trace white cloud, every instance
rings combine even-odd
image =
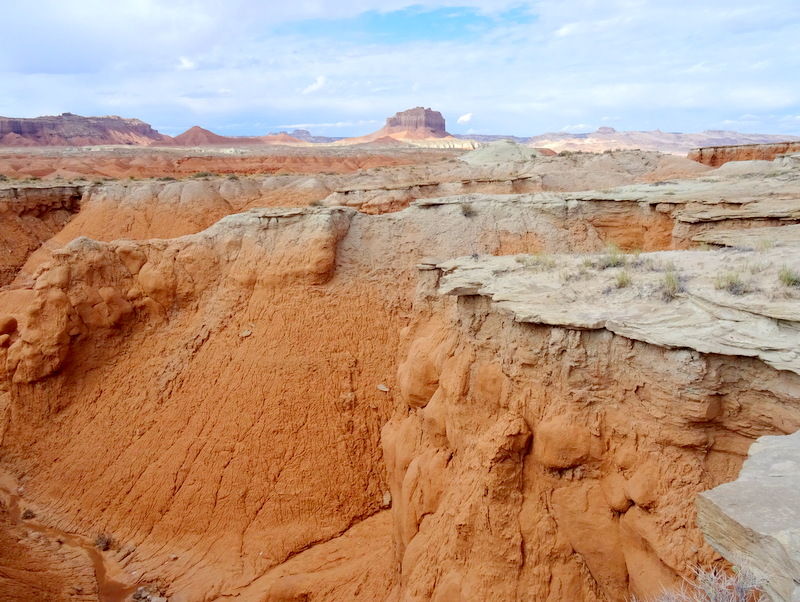
[[[568,3],[555,0],[508,1],[480,0],[305,0],[294,3],[235,0],[225,4],[208,0],[136,0],[108,10],[103,0],[29,0],[3,7],[8,23],[37,22],[37,28],[10,28],[0,40],[0,71],[3,114],[24,117],[68,111],[83,114],[119,113],[159,124],[171,124],[180,131],[193,124],[301,123],[340,130],[344,134],[363,134],[394,112],[422,105],[461,118],[464,106],[480,117],[481,132],[526,135],[558,130],[561,124],[590,131],[589,123],[613,122],[616,129],[699,131],[748,114],[765,116],[751,127],[800,134],[800,79],[785,75],[800,71],[800,2],[735,0],[671,0],[574,0]],[[421,9],[466,6],[488,13],[523,4],[538,16],[534,21],[505,20],[467,40],[387,44],[376,38],[338,35],[333,23],[328,36],[303,35],[302,23],[292,27],[293,34],[281,34],[276,24],[304,18],[335,19],[375,10],[385,13],[416,4]],[[65,29],[82,44],[62,44]]]
[[[586,133],[594,130],[593,126],[586,124],[580,123],[582,124],[568,125],[564,126],[561,131],[572,133]]]
[[[180,57],[179,62],[178,69],[183,70],[191,70],[196,67],[196,63],[193,61],[185,57]]]
[[[327,78],[323,76],[317,76],[315,82],[308,86],[302,90],[302,94],[310,94],[318,91],[325,87],[328,82]]]
[[[474,113],[469,113],[462,115],[457,119],[457,123],[461,124],[465,124],[470,122],[472,120],[473,114]]]

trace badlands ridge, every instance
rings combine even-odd
[[[529,146],[500,142],[469,151],[444,144],[436,148],[350,146],[325,149],[236,147],[233,153],[165,148],[4,152],[0,158],[0,279],[0,598],[11,600],[358,600],[417,601],[498,600],[581,601],[652,600],[692,578],[694,569],[746,565],[759,573],[761,585],[776,601],[798,597],[797,438],[800,421],[800,158],[789,153],[746,162],[741,152],[719,168],[674,155],[641,151],[545,154]]]

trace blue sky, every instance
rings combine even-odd
[[[452,132],[533,135],[549,131],[590,131],[600,127],[691,132],[712,129],[800,135],[800,2],[793,0],[543,0],[528,2],[497,0],[361,0],[231,1],[191,0],[29,0],[4,7],[5,28],[0,44],[0,115],[23,117],[70,112],[86,115],[115,114],[143,119],[164,133],[177,134],[196,123],[221,134],[248,135],[302,126],[315,133],[340,136],[361,135],[377,129],[393,113],[420,105],[442,111]]]

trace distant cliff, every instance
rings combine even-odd
[[[725,163],[732,161],[757,160],[773,160],[778,154],[800,152],[800,141],[765,144],[759,144],[716,146],[692,149],[688,155],[690,159],[713,167],[717,167]]]
[[[128,119],[116,116],[92,117],[85,117],[68,113],[57,116],[48,116],[32,118],[14,118],[0,117],[0,146],[72,146],[103,145],[107,144],[145,146],[155,142],[169,140],[168,136],[161,134],[146,123],[137,119]]]

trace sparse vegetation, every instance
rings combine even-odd
[[[780,281],[784,286],[791,287],[800,287],[800,273],[793,270],[787,266],[783,266],[779,271],[778,277]]]
[[[168,182],[172,181],[176,181],[176,178],[175,178],[171,176],[163,176],[165,177],[161,177],[157,178],[157,181]]]
[[[537,271],[556,268],[557,264],[557,259],[550,255],[545,253],[539,253],[539,254],[524,256],[517,256],[516,261],[526,267]]]
[[[101,533],[95,538],[94,543],[95,547],[102,551],[106,551],[110,549],[113,543],[113,539],[111,535],[105,533]]]
[[[606,248],[606,253],[600,260],[599,268],[604,269],[618,267],[624,267],[627,263],[627,257],[615,243],[609,243]]]
[[[21,517],[22,520],[29,520],[35,518],[36,515],[34,511],[29,508],[27,508],[22,512]]]
[[[717,290],[723,290],[733,295],[739,296],[751,292],[749,285],[743,280],[738,272],[729,272],[719,275],[715,280],[714,285]]]
[[[674,270],[674,265],[672,270],[667,270],[664,275],[662,282],[661,289],[662,295],[665,301],[668,302],[676,298],[681,293],[685,291],[682,284],[680,278]]]
[[[6,175],[2,174],[0,174],[0,182],[4,182],[9,180],[9,179]]]
[[[209,172],[205,171],[206,172],[197,172],[191,175],[190,177],[195,179],[212,177],[216,177],[219,175],[213,172]]]
[[[705,570],[698,568],[693,569],[695,576],[694,582],[688,581],[678,590],[664,592],[655,602],[752,602],[760,599],[760,595],[763,591],[764,578],[753,570],[737,567],[731,572],[716,568]]]
[[[629,271],[623,269],[616,276],[616,284],[617,288],[626,288],[632,283],[632,277]]]
[[[239,178],[236,174],[230,173],[232,174],[228,174],[227,179],[233,181],[238,181],[239,179]]]
[[[462,215],[465,217],[470,218],[476,215],[476,212],[473,206],[469,203],[461,203],[460,206]]]
[[[772,248],[775,244],[773,240],[767,239],[760,239],[757,244],[758,251],[764,251]]]

